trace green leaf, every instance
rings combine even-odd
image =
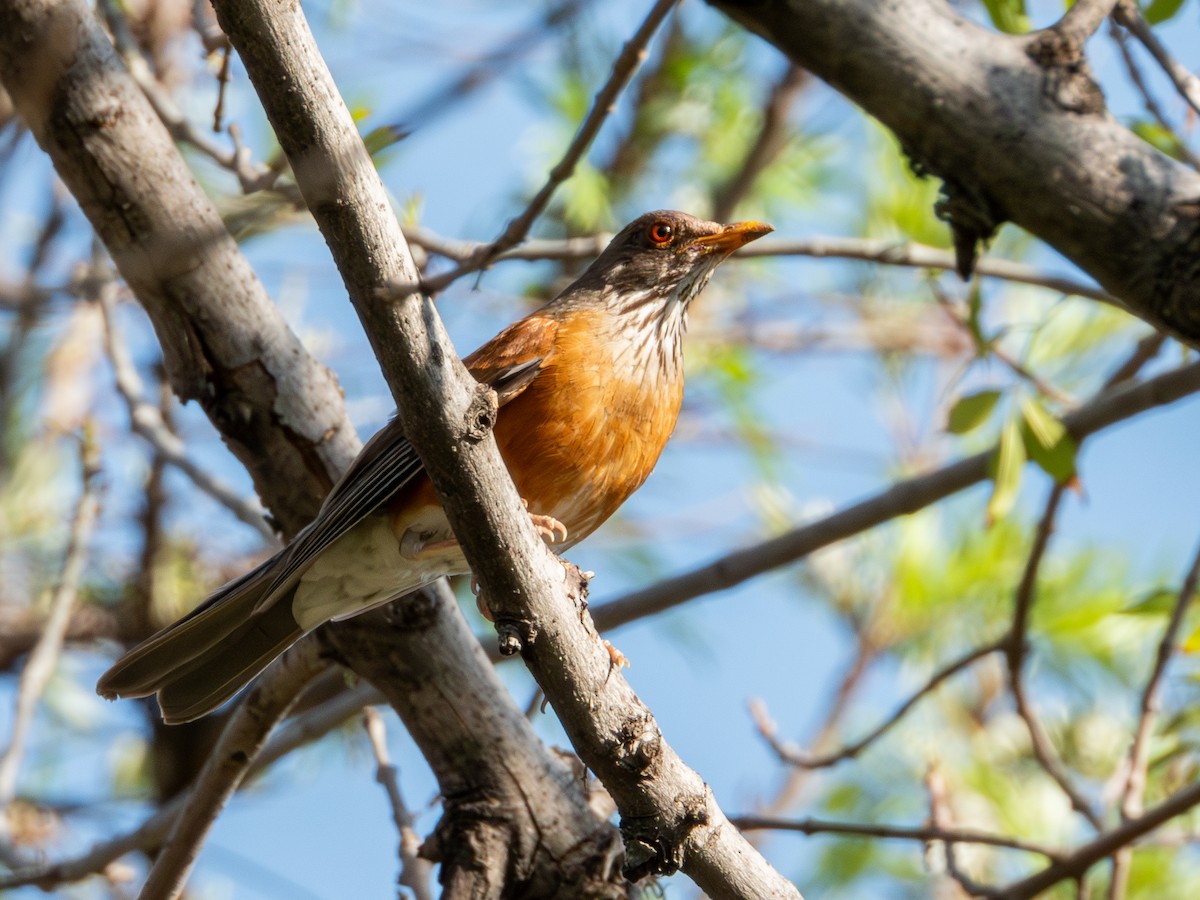
[[[1184,0],[1153,0],[1148,4],[1143,5],[1142,13],[1147,22],[1152,25],[1165,21],[1175,16],[1183,4]]]
[[[1193,654],[1200,650],[1200,627],[1190,633],[1181,646],[1181,652],[1188,654]]]
[[[964,396],[955,402],[948,414],[947,431],[953,434],[966,434],[982,425],[991,414],[1001,396],[1001,392],[997,390],[985,390]]]
[[[1170,612],[1175,604],[1177,593],[1167,588],[1158,588],[1144,594],[1120,610],[1121,614],[1152,615],[1159,616]]]
[[[992,458],[992,474],[994,482],[993,492],[987,506],[987,517],[989,524],[1003,519],[1011,510],[1014,504],[1019,490],[1022,468],[1026,458],[1025,448],[1021,435],[1021,428],[1016,418],[1010,418],[1004,423],[999,444]]]
[[[990,17],[997,28],[1007,33],[1014,34],[1022,34],[1028,32],[1031,26],[1026,10],[1024,0],[984,0],[984,4]]]
[[[1143,120],[1131,122],[1130,128],[1139,137],[1163,153],[1179,161],[1184,160],[1185,150],[1177,136],[1172,132],[1157,123]]]
[[[1042,405],[1041,401],[1031,396],[1021,400],[1020,411],[1022,422],[1021,435],[1026,453],[1043,470],[1061,484],[1071,481],[1076,475],[1077,444],[1060,421]]]
[[[403,127],[395,125],[385,125],[376,128],[367,133],[363,138],[364,143],[370,155],[374,157],[382,151],[406,138],[411,132]]]

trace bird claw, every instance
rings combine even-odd
[[[568,536],[568,529],[559,521],[551,516],[530,513],[530,518],[540,537],[549,544],[564,542]],[[522,498],[522,504],[528,511],[528,501]]]

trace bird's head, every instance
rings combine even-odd
[[[689,303],[704,287],[718,264],[740,247],[772,231],[771,225],[753,221],[723,225],[677,211],[659,210],[642,215],[622,229],[580,278],[563,295],[564,300],[573,294],[604,303],[619,313],[645,311],[648,307],[662,311],[669,310],[681,320]]]

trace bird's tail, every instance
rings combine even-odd
[[[164,721],[171,724],[190,721],[210,713],[243,688],[276,657],[305,633],[291,614],[293,587],[255,611],[273,584],[277,558],[273,558],[220,589],[187,616],[150,637],[123,655],[99,680],[96,691],[105,698],[142,697],[157,693]]]

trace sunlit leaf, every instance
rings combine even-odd
[[[1024,0],[984,0],[984,4],[993,23],[999,30],[1012,34],[1020,34],[1028,32],[1031,26],[1026,10]]]
[[[1175,16],[1186,0],[1151,0],[1151,2],[1142,6],[1142,14],[1148,23],[1152,25],[1165,21]]]
[[[986,421],[994,409],[1001,396],[1001,391],[990,389],[963,396],[951,407],[948,414],[947,431],[953,434],[966,434],[976,429]]]
[[[402,140],[410,134],[409,130],[397,125],[384,125],[371,130],[363,138],[364,144],[372,157]]]
[[[1032,397],[1022,398],[1020,408],[1024,448],[1029,458],[1060,484],[1070,481],[1076,474],[1077,443],[1066,430],[1065,426],[1044,407],[1039,399]]]
[[[1170,611],[1174,605],[1177,596],[1175,592],[1165,588],[1159,588],[1142,595],[1119,611],[1125,614],[1161,615]]]
[[[1130,128],[1134,133],[1161,152],[1177,160],[1183,160],[1186,156],[1184,148],[1176,134],[1155,122],[1139,120],[1131,123]]]
[[[1020,426],[1016,418],[1010,418],[1004,423],[999,444],[992,458],[993,491],[987,506],[988,523],[992,523],[1004,518],[1011,510],[1014,504],[1019,490],[1022,468],[1026,458],[1025,446],[1022,440]]]

